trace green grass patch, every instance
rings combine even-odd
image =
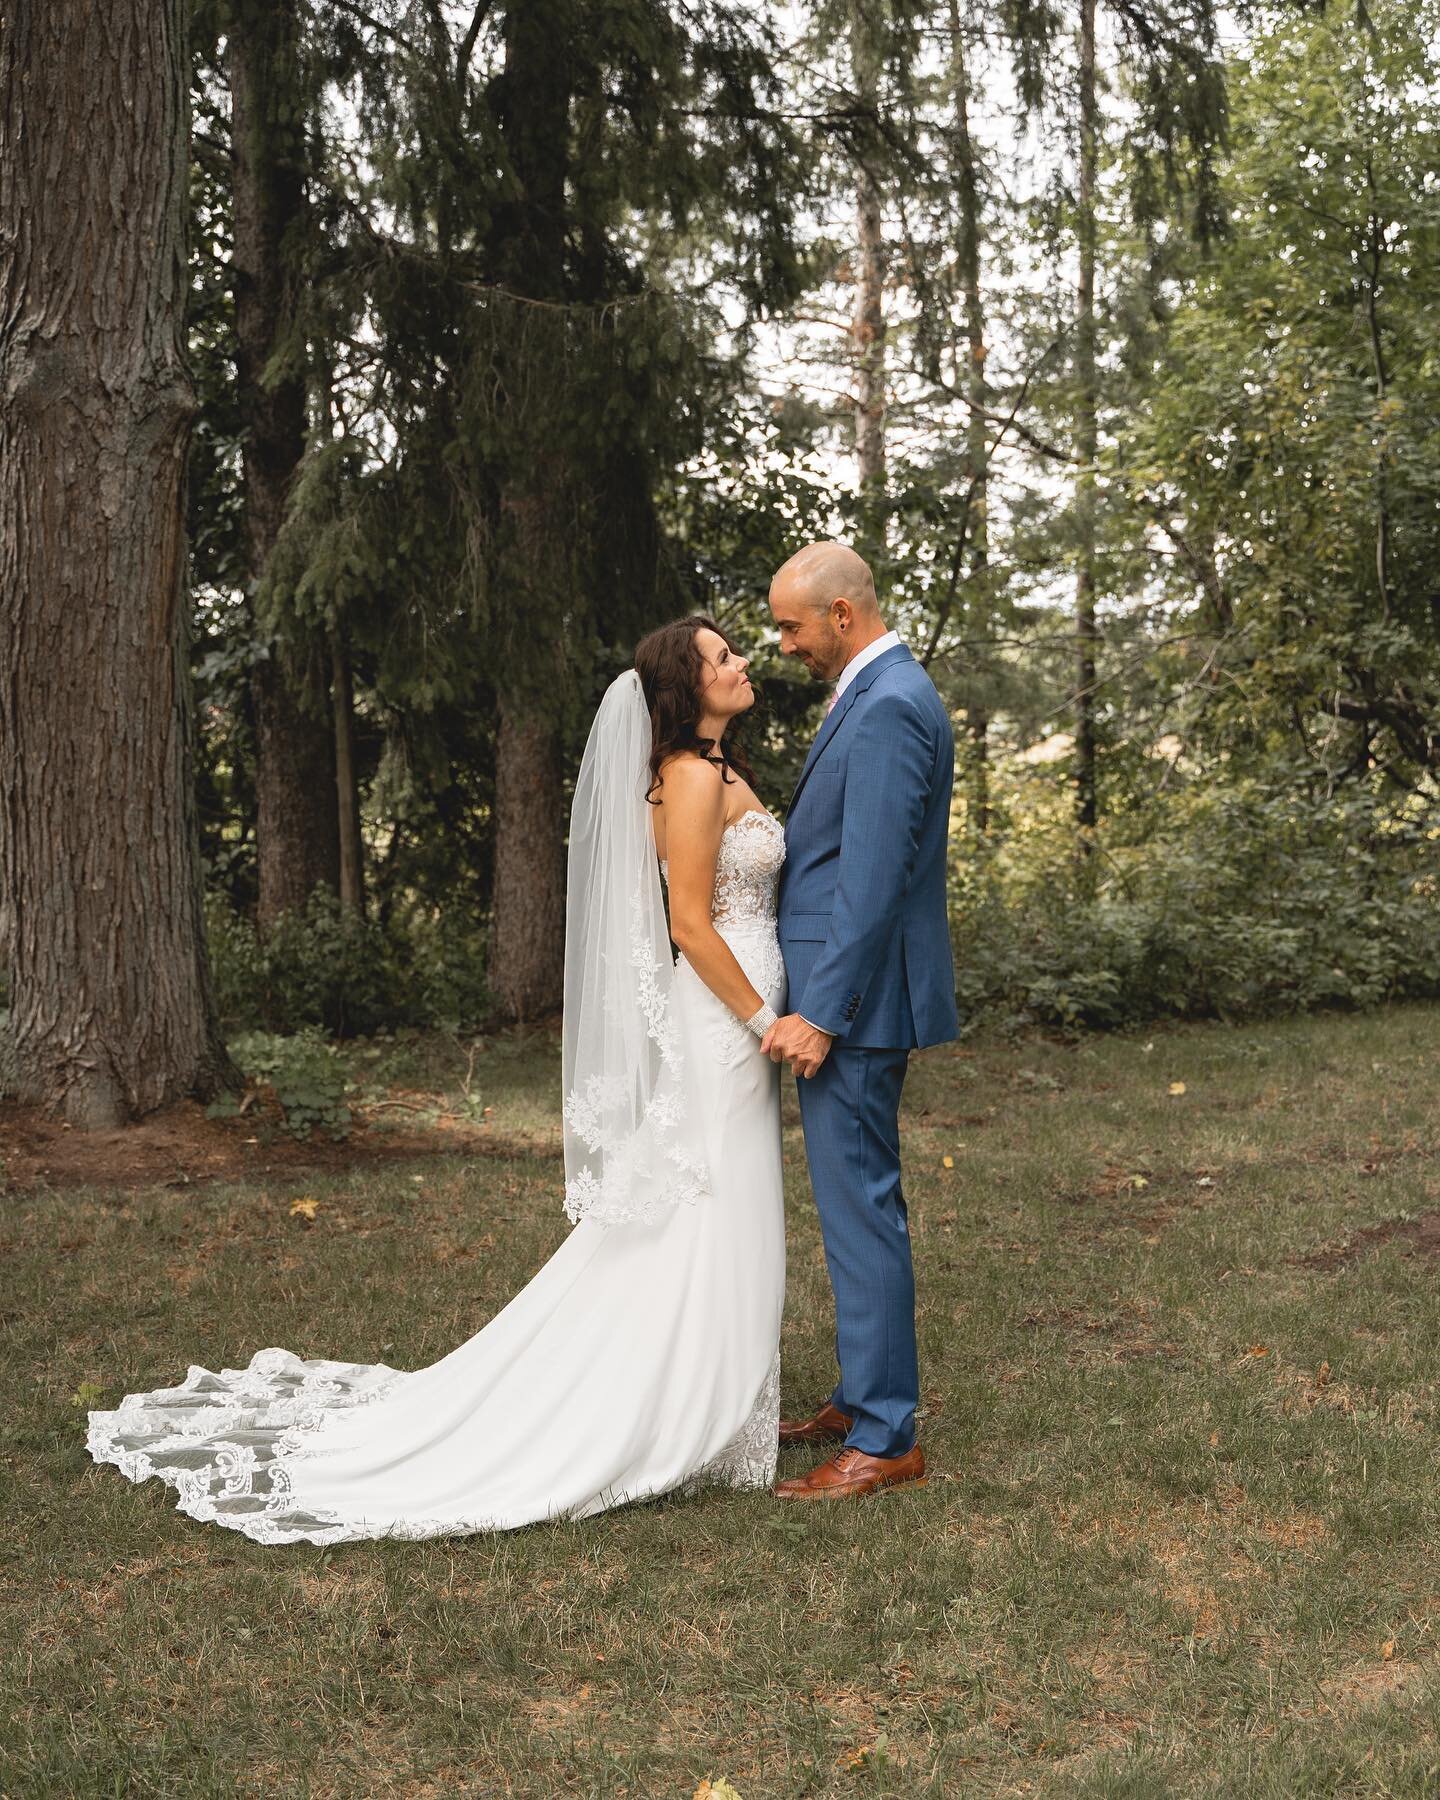
[[[0,1462],[0,1793],[7,1795],[684,1795],[723,1775],[740,1795],[1417,1795],[1440,1790],[1440,1512],[1435,1475],[1440,1312],[1425,1220],[1440,1208],[1440,1009],[1408,1007],[1364,1015],[940,1048],[912,1064],[903,1134],[919,1290],[927,1486],[855,1505],[794,1510],[759,1494],[662,1501],[571,1525],[436,1542],[265,1549],[177,1516],[158,1482],[135,1488],[84,1454],[84,1409],[181,1378],[190,1363],[237,1366],[262,1346],[420,1367],[477,1330],[561,1241],[557,1058],[533,1044],[487,1073],[502,1118],[534,1133],[531,1152],[446,1157],[246,1186],[9,1194],[0,1218],[4,1446]],[[792,1096],[786,1107],[790,1249],[782,1376],[789,1411],[821,1400],[832,1381],[830,1300]],[[442,1038],[408,1047],[411,1079],[458,1082],[465,1050]]]

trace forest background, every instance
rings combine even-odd
[[[797,0],[779,10],[746,0],[196,0],[185,21],[189,116],[184,157],[185,355],[195,394],[185,490],[194,791],[210,969],[225,1035],[476,1026],[543,1017],[560,1003],[568,789],[598,696],[651,624],[703,609],[752,657],[760,701],[744,732],[766,803],[782,811],[824,696],[778,654],[765,603],[770,572],[805,540],[837,534],[871,557],[888,616],[932,674],[958,725],[951,893],[958,993],[967,1020],[1109,1025],[1164,1014],[1219,1017],[1434,994],[1440,986],[1435,845],[1440,715],[1440,3],[1215,10],[1209,0]]]

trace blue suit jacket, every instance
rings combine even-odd
[[[958,1035],[946,892],[947,845],[954,757],[952,724],[930,678],[904,645],[896,645],[867,665],[846,689],[819,731],[790,802],[778,905],[778,930],[788,977],[789,1009],[854,1046],[909,1048],[947,1041]]]

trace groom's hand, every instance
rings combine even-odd
[[[761,1048],[775,1062],[786,1061],[798,1078],[812,1077],[823,1063],[833,1042],[831,1035],[811,1025],[798,1014],[792,1013],[779,1018],[762,1039]]]

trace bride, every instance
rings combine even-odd
[[[784,1262],[778,1068],[758,1047],[785,996],[774,911],[784,832],[755,796],[743,758],[724,744],[727,727],[754,702],[745,662],[710,621],[697,616],[652,632],[600,702],[577,781],[570,829],[562,1064],[567,1213],[577,1224],[555,1255],[488,1325],[436,1363],[414,1372],[261,1349],[243,1370],[191,1368],[180,1387],[127,1395],[117,1410],[89,1413],[88,1451],[136,1482],[156,1476],[176,1490],[178,1509],[266,1544],[444,1536],[592,1515],[615,1505],[711,1482],[752,1489],[770,1485],[776,1465]],[[671,899],[668,935],[660,875]]]

